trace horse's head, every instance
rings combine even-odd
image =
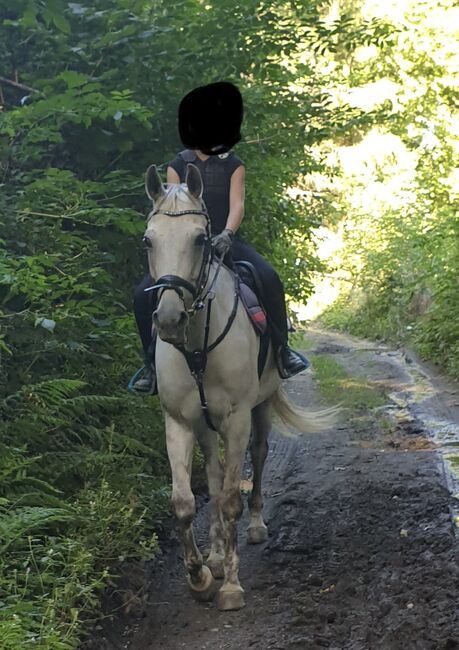
[[[144,240],[148,253],[149,268],[157,293],[157,307],[153,314],[153,321],[161,340],[177,345],[183,345],[186,341],[189,316],[204,287],[210,262],[211,249],[209,220],[202,201],[202,181],[199,170],[193,165],[188,164],[185,184],[163,187],[155,166],[150,166],[146,173],[146,191],[153,204],[153,209],[149,215]]]

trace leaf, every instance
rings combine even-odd
[[[43,16],[48,24],[53,23],[57,29],[65,33],[70,33],[70,24],[64,15],[64,13],[66,6],[62,0],[47,0],[45,4],[45,9],[43,12]]]
[[[117,111],[114,116],[114,120],[117,121],[118,121],[122,118],[123,114],[122,111]]]
[[[36,18],[38,10],[34,3],[29,3],[22,17],[21,23],[22,21],[23,26],[27,27],[31,27],[36,25]]]
[[[35,327],[40,326],[49,331],[52,332],[54,331],[56,324],[54,320],[46,318],[37,318],[35,322]]]
[[[66,83],[69,88],[73,88],[81,86],[85,84],[88,80],[87,75],[71,70],[67,70],[59,74],[58,78],[62,79]]]
[[[79,614],[80,610],[77,608],[71,608],[70,611],[72,623],[74,623],[77,621]]]
[[[74,14],[78,15],[82,15],[87,12],[87,8],[80,4],[71,2],[67,4],[69,8]]]
[[[14,354],[13,353],[11,349],[9,347],[4,340],[4,335],[0,336],[0,350],[2,350],[6,353],[10,355]]]
[[[17,508],[10,513],[3,515],[0,521],[0,537],[1,549],[3,553],[17,540],[26,535],[32,530],[37,528],[43,530],[47,526],[55,522],[64,522],[70,520],[73,516],[70,509],[57,508],[35,507],[29,507]]]
[[[53,17],[53,21],[55,26],[61,31],[67,34],[69,34],[71,30],[69,21],[62,15],[60,14],[54,14]]]

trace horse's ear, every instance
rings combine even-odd
[[[145,186],[146,192],[148,196],[153,202],[157,202],[165,193],[163,186],[155,165],[150,165],[147,170],[145,176]]]
[[[189,163],[187,166],[187,170],[185,182],[192,196],[201,200],[203,191],[203,185],[201,175],[199,169],[193,164]]]

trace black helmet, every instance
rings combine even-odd
[[[180,137],[185,147],[189,149],[198,149],[208,155],[213,155],[225,153],[241,140],[240,130],[243,118],[243,102],[241,94],[235,85],[229,82],[218,82],[196,88],[187,94],[180,102],[178,114],[178,125]]]

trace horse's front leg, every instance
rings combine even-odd
[[[225,469],[222,496],[221,501],[223,518],[225,527],[225,547],[224,582],[218,593],[218,609],[223,610],[237,610],[244,606],[244,592],[239,582],[239,560],[237,544],[238,528],[238,523],[243,511],[243,504],[240,492],[240,481],[243,462],[250,435],[251,423],[251,414],[250,409],[241,409],[230,416],[222,433],[225,441]]]
[[[192,430],[177,422],[171,415],[166,412],[165,416],[167,449],[172,473],[172,506],[178,521],[184,552],[184,562],[188,576],[188,585],[193,595],[200,600],[210,600],[215,592],[215,585],[210,569],[204,565],[202,556],[195,542],[193,531],[193,520],[196,512],[195,499],[191,489],[191,472],[194,442],[194,435]]]
[[[219,443],[217,434],[213,431],[207,429],[199,433],[198,437],[201,449],[204,456],[209,490],[210,498],[210,528],[209,532],[210,544],[210,551],[205,564],[211,569],[214,578],[224,578],[224,529],[221,508],[221,495],[223,484],[223,469],[219,457]]]

